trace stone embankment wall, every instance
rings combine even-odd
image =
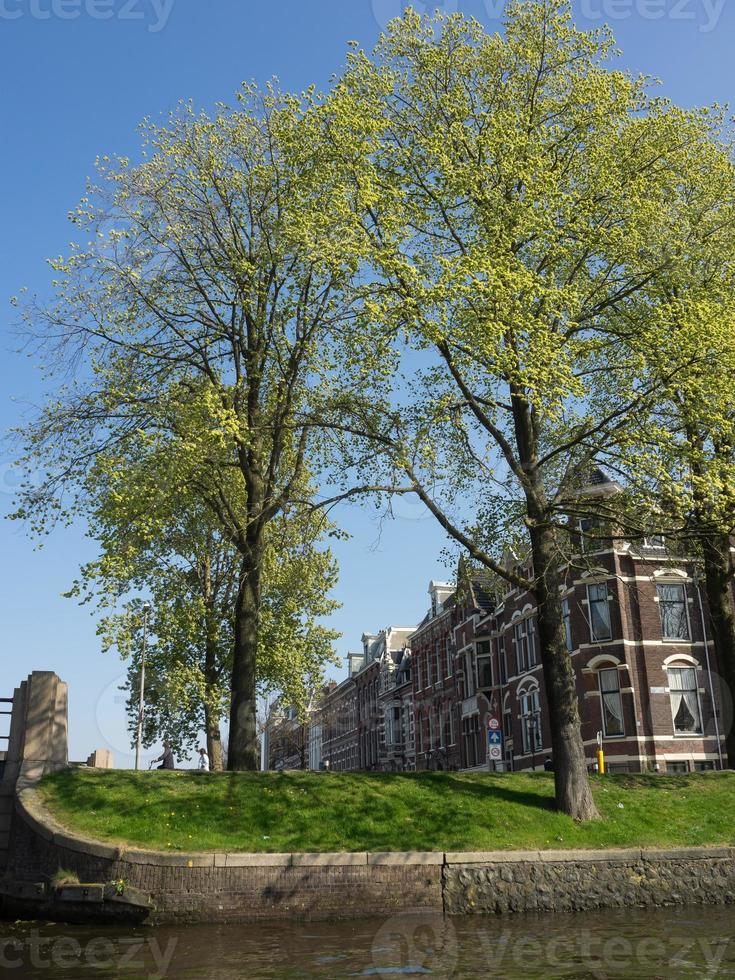
[[[77,872],[81,881],[102,882],[121,879],[151,895],[156,908],[152,921],[232,921],[274,917],[331,918],[389,914],[407,909],[442,909],[449,914],[572,911],[620,907],[735,903],[735,850],[727,847],[662,850],[449,853],[445,852],[409,852],[316,854],[170,853],[116,847],[75,837],[56,824],[39,802],[36,791],[28,788],[17,797],[18,818],[14,822],[10,872],[17,881],[43,881],[60,867]]]
[[[735,904],[735,849],[724,847],[705,848],[581,851],[510,852],[489,854],[446,854],[443,878],[445,907],[450,914],[562,911],[582,911],[607,908],[642,907],[652,908],[672,905]]]

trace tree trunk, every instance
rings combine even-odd
[[[562,582],[556,566],[558,552],[554,546],[553,531],[545,527],[531,527],[532,554],[536,579],[535,589],[538,609],[538,630],[551,735],[555,782],[556,808],[577,820],[589,820],[599,817],[590,788],[584,747],[581,735],[581,725],[574,667],[566,646],[560,588]]]
[[[214,771],[223,771],[223,761],[221,735],[219,722],[219,718],[208,704],[205,704],[204,715],[205,713],[205,726],[207,746],[207,751],[210,762],[210,768]]]
[[[228,769],[238,771],[259,769],[259,747],[257,730],[256,675],[258,622],[260,606],[260,566],[259,553],[251,550],[243,560],[239,588],[235,604],[233,664],[231,690],[232,694],[228,750]]]
[[[720,713],[721,731],[726,737],[727,767],[735,770],[735,729],[731,708],[735,694],[735,622],[731,595],[732,572],[729,535],[713,530],[702,530],[701,539],[704,561],[705,585],[711,630],[716,652],[716,661],[722,680],[729,690],[730,698],[721,699]]]
[[[219,695],[217,689],[217,684],[219,669],[220,637],[220,626],[212,583],[211,562],[208,554],[204,560],[201,575],[205,605],[205,663],[204,667],[205,685],[204,711],[207,748],[211,770],[223,771],[223,759],[220,724]]]
[[[566,647],[560,587],[563,583],[557,569],[559,552],[556,547],[555,532],[549,522],[548,504],[539,465],[538,444],[538,424],[525,392],[511,384],[511,399],[518,457],[522,470],[534,570],[534,588],[537,604],[538,631],[551,736],[555,781],[555,798],[557,809],[580,821],[599,817],[591,792],[582,737],[574,668]]]

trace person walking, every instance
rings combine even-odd
[[[208,755],[205,748],[201,747],[203,748],[199,748],[199,752],[198,771],[210,771],[210,764]]]
[[[171,743],[165,740],[163,743],[164,750],[162,755],[153,761],[158,762],[163,763],[157,767],[160,770],[175,770],[175,764]]]

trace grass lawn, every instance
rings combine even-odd
[[[735,843],[735,773],[692,774],[688,776],[628,775],[593,777],[593,790],[603,820],[580,825],[553,810],[553,778],[552,774],[374,773],[228,773],[101,771],[71,769],[54,774],[40,782],[39,791],[49,809],[64,826],[99,839],[157,849],[258,851],[559,849],[640,846],[672,846]]]

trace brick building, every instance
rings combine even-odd
[[[714,643],[707,634],[706,606],[697,582],[694,562],[667,548],[660,536],[634,543],[609,539],[585,522],[573,540],[578,550],[563,569],[564,582],[563,603],[567,647],[575,666],[583,738],[590,767],[594,766],[600,736],[610,771],[686,771],[723,768],[724,721],[718,699],[719,688]],[[533,593],[503,584],[485,616],[481,611],[458,621],[455,630],[462,698],[463,746],[462,768],[484,763],[496,768],[539,769],[551,754],[551,741],[536,625],[537,608]],[[490,764],[485,749],[488,720],[495,717],[503,733],[503,761]],[[598,471],[595,482],[598,493],[614,493],[617,486]],[[466,700],[474,685],[479,725],[468,725],[474,703]],[[528,562],[519,561],[519,570],[532,574]],[[476,754],[472,744],[477,726],[480,731]]]
[[[551,738],[536,624],[537,610],[533,592],[511,586],[502,579],[471,573],[461,561],[456,583],[430,582],[430,609],[418,627],[363,635],[363,653],[350,655],[350,676],[324,700],[334,716],[348,721],[323,746],[335,769],[541,769],[551,756]],[[723,768],[725,726],[731,722],[731,698],[720,703],[715,648],[708,631],[706,601],[698,586],[695,563],[655,536],[636,543],[613,538],[583,520],[571,535],[572,553],[561,568],[566,644],[575,669],[584,743],[589,767],[595,766],[598,736],[602,741],[609,770],[677,772]],[[617,493],[617,484],[596,470],[585,493],[591,496]],[[507,560],[528,576],[533,573],[528,560],[508,553]]]
[[[263,737],[265,742],[264,755],[265,767],[270,770],[303,769],[308,768],[308,725],[300,719],[296,709],[285,704],[279,699],[270,705],[263,730]]]
[[[312,720],[312,727],[319,725],[322,767],[338,771],[357,769],[366,771],[380,769],[399,770],[414,768],[413,721],[410,650],[406,642],[414,627],[390,627],[377,634],[362,634],[362,651],[348,654],[348,678],[328,691]]]
[[[714,645],[706,634],[706,612],[691,563],[667,551],[659,539],[637,545],[620,542],[590,553],[586,565],[566,568],[563,598],[567,646],[575,666],[583,737],[590,766],[594,763],[599,732],[610,771],[682,771],[721,768],[721,718],[716,710],[718,689]],[[551,752],[547,709],[535,627],[534,595],[513,588],[504,595],[493,616],[491,639],[496,696],[503,707],[508,753],[515,769],[537,768]]]
[[[323,768],[338,771],[356,770],[360,768],[357,717],[357,693],[354,677],[350,675],[343,681],[330,689],[323,699],[318,709],[318,715],[312,720],[312,724],[319,724],[321,732],[321,764]]]
[[[414,627],[390,627],[380,634],[378,661],[379,665],[378,684],[378,709],[379,747],[378,768],[387,771],[410,771],[416,768],[415,747],[415,718],[413,698],[412,673],[413,660],[408,638],[414,631]]]

